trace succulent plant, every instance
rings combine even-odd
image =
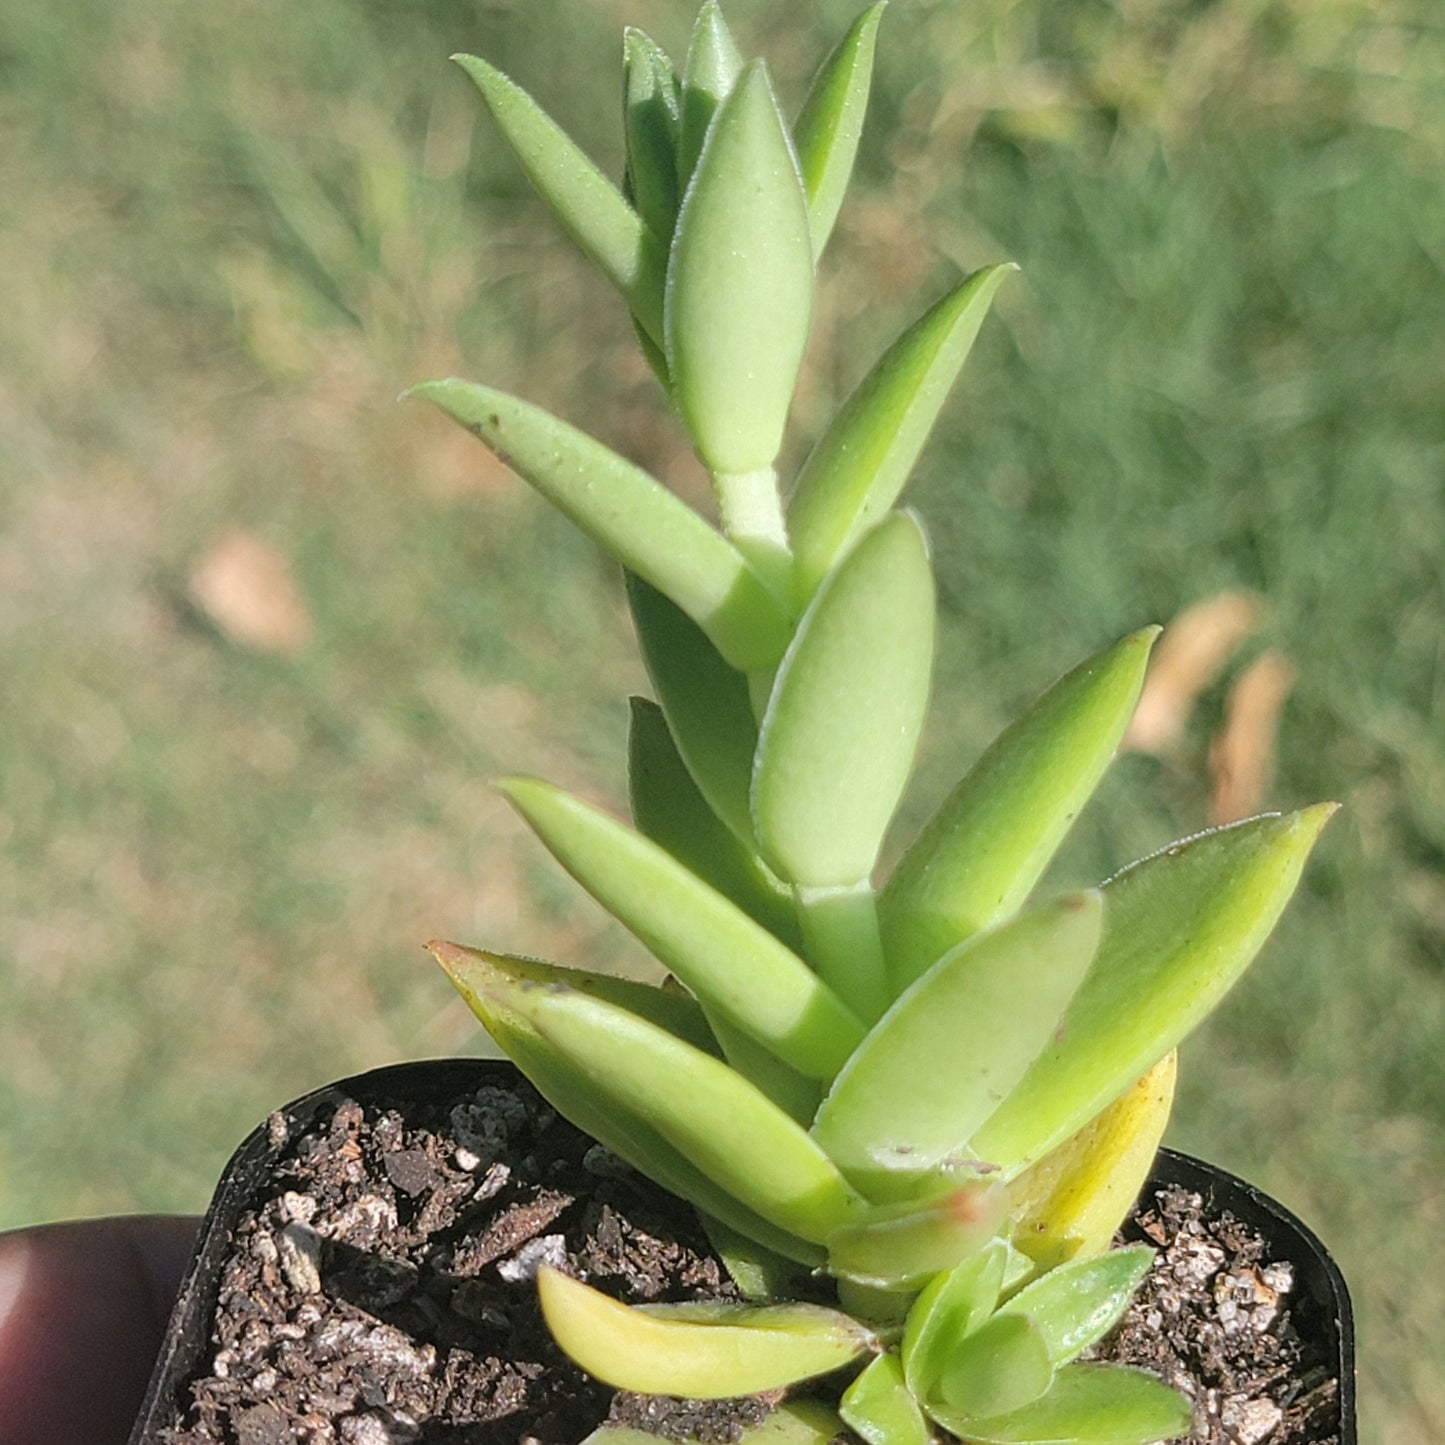
[[[716,4],[707,0],[680,73],[648,36],[629,30],[624,48],[626,183],[615,187],[522,90],[481,59],[458,57],[523,167],[571,234],[623,295],[639,339],[715,486],[719,523],[708,522],[636,465],[569,424],[501,391],[451,378],[412,391],[441,406],[620,561],[654,700],[633,699],[629,756],[631,826],[541,780],[511,777],[497,785],[565,869],[648,948],[668,974],[660,986],[439,942],[434,954],[493,1037],[559,1111],[654,1181],[695,1205],[748,1301],[631,1308],[551,1269],[538,1277],[544,1313],[561,1347],[604,1382],[632,1390],[707,1398],[757,1392],[843,1369],[834,1413],[813,1403],[786,1405],[762,1431],[790,1442],[826,1442],[843,1421],[871,1445],[921,1445],[937,1428],[965,1441],[1147,1443],[1187,1429],[1188,1403],[1146,1373],[1077,1359],[1117,1321],[1150,1260],[1148,1249],[1109,1246],[1148,1169],[1172,1102],[1175,1048],[1250,963],[1284,907],[1331,806],[1260,818],[1175,843],[1091,890],[1035,904],[1034,886],[1113,756],[1138,697],[1155,628],[1133,633],[1067,673],[992,744],[878,885],[879,854],[913,766],[933,669],[936,588],[923,528],[898,497],[1009,266],[988,266],[963,278],[893,343],[829,423],[784,495],[775,470],[812,313],[815,265],[839,211],[861,131],[882,4],[866,9],[822,66],[795,124],[786,123],[762,61],[744,62]]]

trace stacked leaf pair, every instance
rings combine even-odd
[[[823,65],[794,124],[786,122],[762,61],[744,63],[715,3],[704,5],[680,73],[648,37],[629,31],[625,48],[626,184],[615,187],[525,94],[480,59],[461,58],[520,162],[572,235],[617,287],[717,493],[716,527],[632,463],[568,424],[502,392],[452,379],[414,388],[471,429],[624,565],[633,620],[657,700],[634,699],[629,754],[632,827],[540,780],[512,778],[499,786],[562,865],[652,952],[669,976],[662,986],[441,943],[435,954],[493,1036],[561,1113],[697,1210],[753,1304],[627,1308],[553,1271],[540,1279],[546,1315],[561,1345],[597,1377],[630,1390],[712,1397],[762,1391],[853,1365],[837,1410],[870,1445],[922,1445],[936,1426],[966,1441],[1144,1443],[1184,1431],[1188,1405],[1146,1374],[1077,1360],[1117,1320],[1148,1263],[1148,1251],[1107,1249],[1148,1169],[1172,1100],[1174,1049],[1245,968],[1273,926],[1331,809],[1262,818],[1175,845],[1095,889],[1029,907],[1034,887],[1113,755],[1138,697],[1154,628],[1131,635],[1065,675],[998,739],[942,804],[881,886],[874,881],[925,718],[934,655],[935,587],[923,531],[898,497],[1008,266],[971,274],[895,341],[829,423],[784,496],[775,468],[811,318],[815,266],[838,212],[859,141],[882,5],[866,10]],[[811,1406],[785,1409],[764,1429],[799,1445],[831,1439],[839,1417]],[[788,1301],[806,1273],[835,1281],[840,1309]]]

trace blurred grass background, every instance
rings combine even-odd
[[[473,1028],[419,948],[434,934],[592,962],[627,960],[631,947],[559,879],[484,785],[496,769],[536,771],[605,799],[622,798],[623,695],[641,687],[614,572],[462,434],[393,396],[412,379],[457,371],[510,387],[586,425],[697,499],[700,479],[634,351],[620,307],[542,214],[446,54],[475,49],[514,73],[616,174],[618,26],[631,21],[682,53],[691,6],[671,0],[256,0],[216,7],[171,0],[9,0],[0,14],[0,1110],[0,1226],[107,1209],[198,1210],[234,1142],[273,1106],[330,1078],[400,1058],[476,1048]],[[1249,1175],[1309,1219],[1333,1245],[1357,1293],[1367,1441],[1403,1445],[1445,1438],[1445,293],[1445,18],[1432,0],[894,0],[859,180],[826,263],[813,358],[794,413],[800,448],[877,352],[959,268],[1011,257],[1025,270],[1004,292],[911,493],[932,528],[947,614],[937,706],[912,816],[1053,676],[1110,638],[1220,593],[1247,588],[1265,608],[1251,650],[1275,649],[1295,667],[1270,803],[1345,802],[1267,956],[1187,1052],[1173,1142]],[[1174,748],[1121,759],[1060,863],[1059,879],[1088,880],[1209,821],[1208,745],[1225,709],[1228,675],[1203,692]],[[196,604],[206,560],[237,530],[271,549],[297,585],[292,631],[275,648],[240,646]],[[733,1],[728,13],[747,48],[767,53],[792,104],[854,3]]]

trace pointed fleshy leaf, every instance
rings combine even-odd
[[[704,0],[695,22],[685,63],[682,89],[680,135],[677,159],[679,182],[684,189],[695,168],[710,124],[719,106],[735,86],[744,62],[716,0]]]
[[[1099,893],[1083,893],[1017,917],[949,952],[895,1003],[840,1072],[813,1125],[814,1136],[850,1179],[870,1197],[895,1197],[919,1177],[964,1152],[972,1135],[1003,1101],[1055,1035],[1066,1008],[1086,974],[1100,941],[1103,910]]]
[[[1082,1129],[1022,1173],[1010,1186],[1014,1244],[1045,1270],[1076,1257],[1088,1257],[1106,1250],[1145,1184],[1168,1121],[1177,1074],[1177,1052],[1171,1051],[1148,1073]]]
[[[806,602],[841,556],[894,505],[969,353],[998,286],[1014,266],[996,265],[973,273],[898,338],[849,397],[812,450],[799,476],[787,511],[795,560],[799,600]]]
[[[932,1392],[955,1345],[982,1325],[992,1315],[1004,1281],[1008,1250],[1003,1241],[995,1241],[973,1258],[936,1277],[925,1287],[908,1314],[901,1346],[901,1357],[910,1391],[920,1400]]]
[[[720,1048],[698,1004],[686,994],[666,990],[644,982],[513,955],[499,954],[446,942],[437,941],[427,945],[456,987],[469,997],[492,985],[500,975],[519,984],[568,988],[615,1005],[651,1023],[696,1048],[720,1057]]]
[[[863,1326],[836,1311],[809,1304],[757,1305],[723,1301],[675,1305],[629,1307],[547,1265],[538,1271],[539,1296],[547,1325],[560,1348],[591,1376],[613,1387],[643,1393],[712,1399],[759,1393],[838,1369],[877,1346],[873,1336]]]
[[[670,60],[657,44],[641,30],[628,26],[624,31],[624,117],[626,148],[626,187],[628,198],[652,234],[665,245],[670,241],[681,197],[677,168],[680,133],[680,83]]]
[[[898,1354],[890,1352],[879,1356],[867,1366],[844,1392],[839,1405],[839,1414],[851,1429],[869,1445],[929,1445],[930,1429],[917,1403],[907,1388]]]
[[[1007,1207],[1007,1192],[1002,1186],[979,1180],[926,1203],[876,1207],[866,1212],[856,1223],[846,1225],[827,1239],[829,1274],[883,1290],[904,1291],[921,1288],[929,1279],[983,1249],[1002,1223]]]
[[[780,658],[792,632],[791,619],[732,544],[647,473],[591,437],[541,409],[492,389],[453,378],[415,385],[405,395],[434,402],[487,445],[548,500],[623,564],[669,597],[698,624],[732,666],[745,670],[771,667]]]
[[[931,1411],[939,1403],[950,1417],[994,1416],[1019,1409],[1045,1394],[1055,1375],[1043,1334],[1028,1316],[1002,1313],[993,1316],[954,1345],[923,1404]]]
[[[1194,837],[1133,865],[1105,885],[1105,932],[1092,968],[1068,1008],[1059,1037],[1046,1048],[1017,1087],[971,1141],[978,1156],[1000,1165],[1010,1177],[1081,1128],[1181,1041],[1211,1011],[1261,948],[1296,887],[1303,864],[1336,805],[1322,804],[1292,815],[1263,817]]]
[[[1150,1445],[1177,1438],[1189,1432],[1192,1412],[1188,1400],[1142,1370],[1101,1364],[1074,1364],[1058,1370],[1051,1388],[1038,1400],[1002,1417],[978,1418],[931,1410],[938,1422],[975,1445]]]
[[[805,1128],[811,1123],[823,1093],[821,1082],[798,1073],[752,1037],[715,1012],[709,1014],[705,1012],[708,1023],[725,1059],[733,1069],[751,1082],[793,1119]]]
[[[660,341],[662,334],[662,302],[666,263],[665,238],[657,239],[626,199],[525,91],[488,63],[469,54],[451,57],[472,79],[527,176],[575,240],[621,292],[643,329]]]
[[[830,579],[800,623],[779,670],[761,729],[752,790],[753,825],[764,854],[781,876],[806,887],[849,887],[868,877],[910,772],[926,708],[932,669],[935,604],[932,573],[922,532],[913,517],[899,512],[876,527]]]
[[[793,946],[798,938],[797,920],[787,893],[768,870],[710,810],[679,755],[661,708],[646,699],[632,698],[628,772],[632,816],[637,829],[774,934]]]
[[[745,675],[729,666],[699,626],[665,595],[631,573],[627,579],[628,600],[644,662],[682,758],[708,805],[743,843],[754,847],[749,794],[758,734]]]
[[[454,973],[451,980],[490,1035],[550,1104],[569,1121],[666,1190],[687,1201],[775,1253],[810,1267],[823,1263],[824,1251],[762,1218],[725,1189],[706,1176],[619,1095],[600,1085],[576,1062],[543,1037],[514,1005],[521,987],[508,971],[498,970],[490,980],[473,968],[464,975]]]
[[[862,1025],[802,961],[773,936],[650,841],[596,809],[539,780],[511,779],[498,784],[565,868],[708,1007],[738,1026],[808,1078],[830,1079],[863,1036]]]
[[[1107,1333],[1123,1314],[1141,1280],[1148,1271],[1155,1252],[1144,1245],[1112,1250],[1091,1258],[1076,1260],[1048,1272],[1009,1300],[1000,1313],[1025,1315],[1033,1322],[1047,1345],[1049,1359],[1056,1366],[1067,1364]]]
[[[900,990],[926,970],[944,951],[1020,907],[1110,763],[1137,700],[1156,627],[1134,633],[1068,673],[997,739],[946,800],[905,855],[879,899],[885,949],[895,989]]]
[[[810,229],[815,260],[822,253],[831,232],[851,177],[868,104],[878,27],[887,1],[880,0],[860,15],[817,73],[792,131],[809,204]]]
[[[809,1272],[792,1259],[771,1249],[713,1216],[700,1212],[700,1220],[712,1249],[722,1260],[730,1277],[749,1300],[775,1301],[797,1297],[811,1287]]]
[[[696,1167],[763,1218],[809,1242],[821,1242],[860,1211],[861,1202],[805,1131],[747,1080],[719,1060],[684,1043],[649,1022],[601,1000],[561,988],[522,985],[509,1004],[543,1038],[575,1062],[602,1089],[644,1119]],[[719,1120],[728,1120],[728,1129],[719,1131]]]
[[[745,68],[715,116],[682,205],[669,260],[664,309],[666,352],[677,405],[701,458],[715,474],[752,474],[770,471],[780,448],[788,411],[807,340],[812,304],[813,274],[806,201],[790,145],[764,66],[756,61]]]

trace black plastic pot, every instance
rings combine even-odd
[[[314,1091],[284,1107],[253,1131],[228,1162],[203,1221],[129,1445],[158,1445],[163,1430],[174,1427],[186,1408],[185,1390],[206,1362],[220,1281],[237,1222],[272,1172],[288,1144],[348,1097],[361,1103],[412,1101],[420,1105],[463,1097],[488,1084],[508,1085],[518,1076],[505,1060],[451,1059],[402,1064],[375,1070]],[[1182,1186],[1203,1196],[1207,1213],[1228,1211],[1261,1233],[1274,1257],[1291,1260],[1296,1270],[1292,1309],[1296,1329],[1318,1341],[1326,1359],[1336,1364],[1340,1388],[1340,1445],[1357,1445],[1353,1319],[1347,1287],[1329,1252],[1301,1221],[1268,1196],[1227,1172],[1174,1151],[1161,1150],[1150,1184]]]

